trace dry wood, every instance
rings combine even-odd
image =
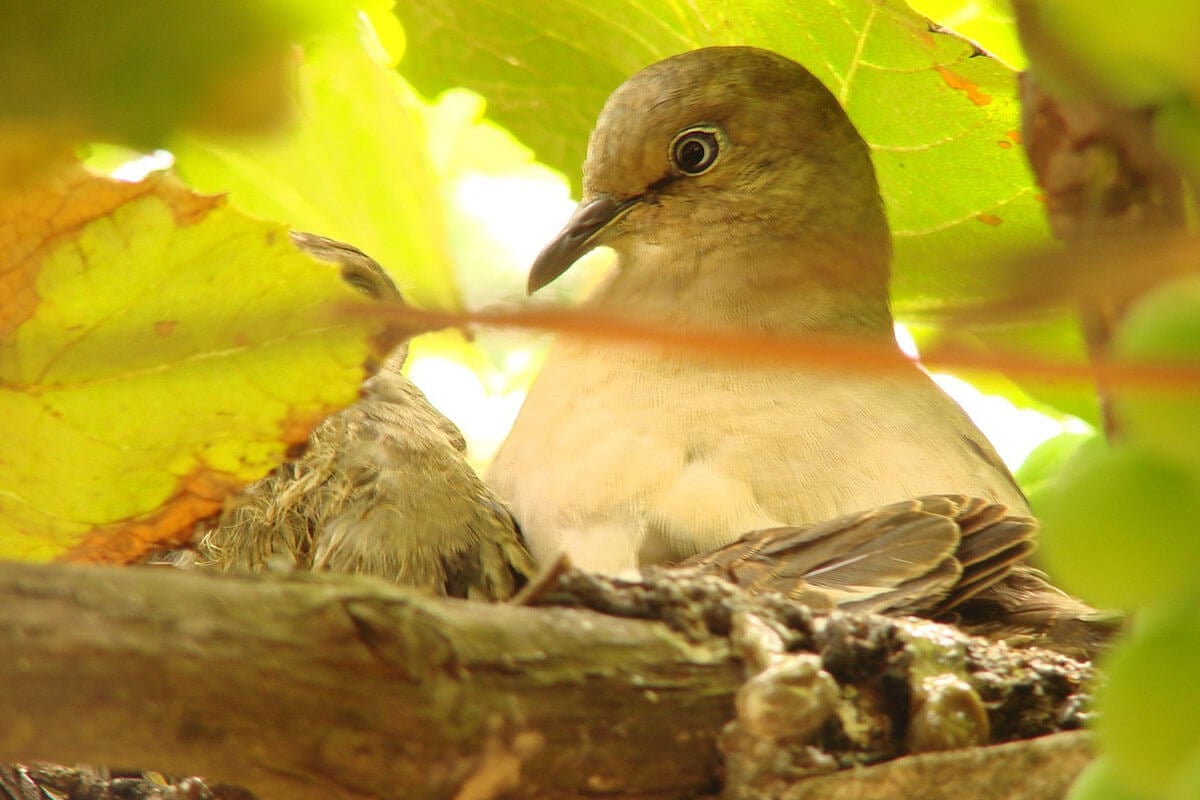
[[[806,634],[803,610],[775,601],[755,600],[720,582],[669,578],[609,589],[611,597],[625,591],[626,619],[579,608],[530,608],[428,598],[377,580],[304,576],[237,578],[150,568],[124,569],[2,563],[0,574],[0,760],[131,765],[244,785],[262,798],[489,798],[509,791],[521,797],[687,797],[718,790],[721,774],[719,742],[743,680],[742,653],[724,632],[739,615],[760,613],[781,631],[795,623],[794,640],[823,636],[830,670],[855,672],[861,640],[895,641],[895,622],[881,617],[835,616]],[[1008,652],[994,670],[1023,669],[1014,693],[1031,697],[1028,716],[1052,724],[1047,713],[1076,693],[1087,672],[1067,670],[1057,656]],[[1013,698],[987,697],[992,731],[1019,729]],[[1082,757],[1041,761],[1063,783],[1082,765]],[[627,616],[652,616],[665,597],[681,601],[672,609],[658,609],[669,624]],[[795,784],[820,787],[855,775],[844,772]],[[941,764],[993,750],[976,748],[938,756]],[[884,732],[890,743],[903,742],[903,732]],[[768,791],[787,791],[791,778]]]

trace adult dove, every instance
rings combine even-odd
[[[635,74],[609,97],[588,144],[581,203],[560,234],[538,256],[528,277],[530,293],[548,284],[591,249],[604,244],[616,252],[616,267],[586,302],[586,308],[671,326],[796,337],[847,337],[893,354],[895,368],[872,374],[824,371],[715,357],[645,344],[559,337],[486,477],[511,506],[535,558],[543,563],[564,552],[578,567],[605,572],[680,561],[726,546],[748,531],[810,525],[835,517],[929,495],[970,495],[1026,515],[1027,502],[991,445],[962,410],[897,349],[888,297],[891,238],[867,146],[831,93],[803,67],[780,55],[751,47],[715,47],[671,57]],[[1089,608],[1052,587],[1027,565],[1005,566],[988,585],[955,611],[982,628],[1029,634],[1068,650],[1090,649]]]

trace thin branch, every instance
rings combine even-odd
[[[795,365],[841,373],[854,372],[873,373],[911,369],[910,360],[898,357],[892,343],[823,336],[802,339],[725,330],[686,328],[581,310],[541,308],[512,311],[489,310],[454,312],[383,306],[365,308],[357,305],[343,309],[341,313],[369,315],[408,324],[410,330],[422,332],[473,325],[565,334],[621,344],[638,344],[744,363]],[[1014,377],[1068,383],[1189,391],[1200,388],[1200,365],[1189,363],[1153,363],[1101,358],[1087,364],[1039,357],[1026,353],[990,352],[938,346],[916,362],[931,368],[994,370]]]

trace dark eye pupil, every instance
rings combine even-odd
[[[686,174],[697,175],[707,170],[716,160],[719,149],[718,140],[716,134],[707,130],[694,130],[679,137],[674,146],[673,158],[678,169]]]
[[[705,155],[705,149],[704,145],[694,139],[684,142],[680,150],[680,162],[682,166],[694,168],[703,162]]]

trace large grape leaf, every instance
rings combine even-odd
[[[337,268],[296,251],[282,226],[250,220],[227,207],[222,198],[196,195],[162,174],[135,185],[96,177],[77,169],[23,194],[0,197],[0,295],[0,415],[5,429],[0,441],[0,558],[44,559],[59,556],[124,561],[190,530],[193,521],[217,511],[230,489],[264,475],[326,415],[354,400],[377,325],[330,314],[332,305],[363,301],[340,278]]]
[[[401,70],[422,92],[433,93],[458,84],[477,90],[488,99],[491,115],[535,149],[539,157],[577,181],[588,132],[607,94],[634,71],[664,56],[705,45],[752,44],[779,51],[807,65],[839,97],[872,148],[896,239],[894,299],[901,315],[921,314],[990,298],[1011,284],[1010,257],[1047,239],[1043,210],[1020,147],[1013,71],[954,35],[932,31],[929,22],[898,0],[749,0],[734,4],[712,0],[619,0],[603,6],[519,0],[502,4],[472,0],[410,0],[395,9],[410,39]]]
[[[199,190],[228,192],[233,205],[252,214],[351,243],[369,253],[392,272],[407,300],[417,306],[456,309],[461,305],[448,249],[442,185],[426,146],[425,104],[394,72],[354,38],[329,36],[308,45],[299,72],[297,121],[286,136],[228,143],[198,136],[179,136],[171,145],[179,174]]]
[[[913,9],[974,42],[989,53],[1015,69],[1025,69],[1027,59],[1019,40],[1011,0],[909,0],[909,4]]]

